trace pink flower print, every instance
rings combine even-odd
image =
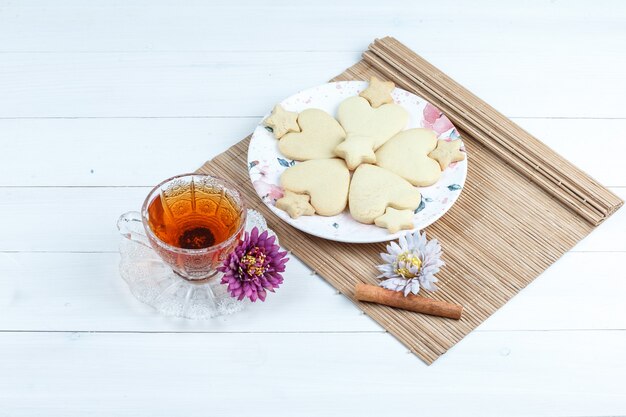
[[[442,113],[436,107],[429,103],[428,102],[424,109],[423,114],[424,119],[422,122],[422,126],[433,130],[439,135],[450,130],[453,126],[449,119]]]
[[[283,197],[283,192],[282,188],[276,185],[271,183],[268,179],[268,174],[270,169],[268,164],[264,161],[265,163],[256,165],[260,175],[260,179],[253,181],[253,185],[258,194],[265,200],[270,200],[273,204],[277,200]]]
[[[279,199],[283,197],[283,190],[278,186],[267,182],[261,179],[260,179],[253,182],[253,185],[258,194],[264,199],[268,200],[274,203]]]
[[[260,173],[261,179],[267,179],[268,174],[270,169],[269,166],[266,161],[262,161],[265,163],[261,164],[257,164],[259,173]]]

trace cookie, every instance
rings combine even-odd
[[[277,104],[272,111],[271,115],[265,119],[264,124],[272,129],[274,136],[278,139],[280,138],[289,132],[300,132],[300,128],[297,122],[298,113],[286,111],[280,104]]]
[[[346,133],[346,139],[335,148],[335,154],[345,160],[349,169],[354,169],[363,163],[376,163],[376,158],[374,152],[389,139],[400,131],[406,126],[408,119],[408,114],[406,110],[397,104],[385,104],[377,108],[372,108],[367,100],[362,97],[356,96],[345,99],[339,106],[337,114],[339,121]]]
[[[444,140],[439,140],[435,149],[429,155],[429,157],[436,160],[439,164],[442,171],[446,169],[452,162],[457,162],[465,159],[465,153],[460,151],[461,141],[459,140],[446,141]]]
[[[375,219],[375,225],[380,227],[387,228],[390,233],[395,233],[401,230],[409,230],[414,228],[413,218],[414,214],[413,210],[399,210],[389,207],[385,210],[385,214]]]
[[[280,177],[281,186],[286,190],[301,194],[308,194],[310,198],[310,203],[314,208],[316,213],[323,216],[332,216],[341,213],[346,207],[350,182],[350,174],[343,160],[336,158],[332,159],[323,159],[311,160],[299,163],[285,170]]]
[[[288,133],[280,139],[278,146],[281,153],[290,159],[301,161],[313,159],[326,159],[335,157],[334,152],[335,147],[345,139],[345,132],[335,118],[322,110],[311,108],[303,111],[298,115],[297,122],[302,132],[296,132]]]
[[[421,193],[407,181],[392,172],[374,165],[364,164],[357,168],[353,175],[349,192],[349,205],[350,213],[354,219],[362,223],[369,224],[374,223],[375,219],[383,215],[388,206],[400,210],[413,210],[418,207],[421,201]]]
[[[364,98],[370,103],[372,107],[377,108],[384,104],[393,103],[393,99],[390,93],[395,89],[395,84],[390,81],[384,82],[373,76],[370,79],[368,88],[361,92],[359,95]]]
[[[275,206],[289,214],[291,218],[297,218],[303,215],[311,215],[315,214],[315,208],[309,204],[310,195],[298,194],[286,190],[283,197],[277,200]]]
[[[375,153],[377,165],[393,172],[405,179],[415,186],[429,186],[437,182],[441,175],[441,170],[439,164],[427,156],[437,147],[437,138],[435,132],[428,129],[416,128],[400,132],[388,141]]]

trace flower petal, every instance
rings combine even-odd
[[[402,291],[405,287],[407,282],[408,281],[402,278],[390,278],[388,279],[383,281],[379,283],[379,287],[380,286],[387,289],[395,291]]]
[[[411,291],[411,285],[406,285],[403,292],[405,297],[408,296],[408,295]]]

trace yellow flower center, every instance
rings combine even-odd
[[[408,252],[404,252],[397,256],[396,261],[396,267],[394,271],[397,274],[405,278],[414,278],[416,275],[409,270],[409,267],[412,266],[416,267],[418,272],[421,267],[422,262],[417,256],[413,254],[409,254]]]
[[[255,248],[242,257],[240,262],[244,267],[245,271],[251,276],[261,276],[265,273],[269,266],[265,265],[266,255],[262,252],[257,249],[259,248]]]

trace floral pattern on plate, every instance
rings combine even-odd
[[[323,238],[338,241],[354,243],[367,243],[394,240],[408,231],[401,231],[391,235],[386,229],[360,223],[353,219],[347,210],[337,216],[327,217],[317,215],[300,217],[294,220],[286,213],[275,207],[276,200],[282,197],[283,191],[280,185],[280,176],[285,169],[298,163],[283,156],[278,149],[278,140],[260,123],[253,133],[248,152],[248,169],[253,186],[266,205],[279,217],[294,227],[307,233]],[[445,170],[437,183],[428,187],[418,187],[422,195],[422,200],[414,215],[415,230],[421,230],[434,222],[446,213],[458,198],[462,190],[466,178],[468,157],[462,161],[453,163]],[[338,105],[346,98],[357,95],[367,87],[368,83],[359,81],[342,81],[323,85],[302,91],[284,100],[280,104],[287,110],[300,112],[308,108],[320,108],[335,117]],[[417,96],[397,87],[392,94],[395,102],[405,108],[410,113],[407,128],[425,127],[434,130],[441,140],[461,140],[456,129],[445,115],[434,106]],[[461,150],[466,151],[462,145]]]

